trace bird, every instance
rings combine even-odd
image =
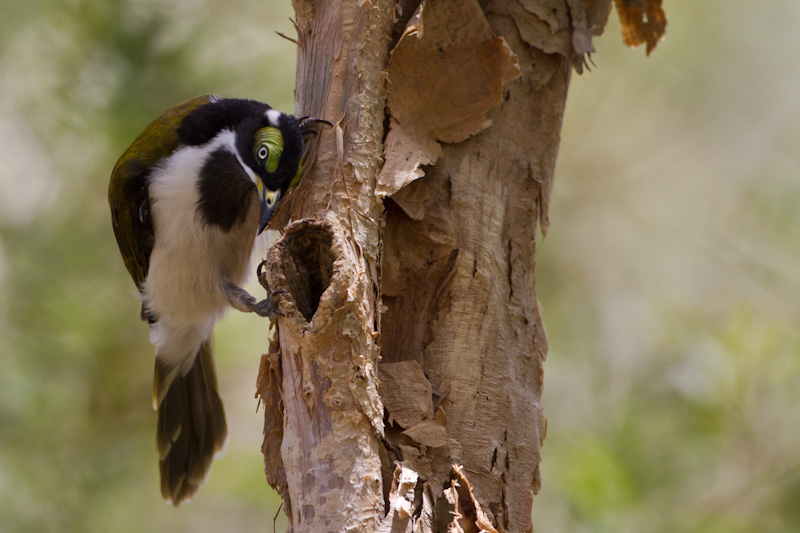
[[[300,178],[305,133],[313,132],[313,124],[328,121],[290,116],[258,101],[205,95],[194,97],[170,109],[150,123],[118,160],[111,174],[108,194],[113,230],[125,265],[136,286],[142,303],[141,318],[149,324],[150,340],[155,346],[155,365],[152,400],[157,413],[156,441],[159,461],[161,495],[175,506],[191,499],[206,479],[215,456],[223,450],[227,437],[227,427],[216,375],[211,339],[214,324],[231,308],[268,317],[276,312],[274,294],[260,302],[241,287],[248,276],[255,239],[265,229],[280,199]]]

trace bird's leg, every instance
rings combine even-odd
[[[240,287],[226,278],[222,286],[224,295],[230,305],[234,308],[242,312],[252,312],[257,300],[244,289]]]
[[[274,304],[274,299],[269,297],[259,302],[257,299],[245,290],[228,279],[223,284],[223,291],[226,299],[232,307],[242,312],[253,312],[263,317],[271,317],[273,313],[283,316]],[[272,296],[278,293],[287,291],[277,291],[270,296]]]

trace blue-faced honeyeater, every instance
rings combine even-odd
[[[157,442],[163,498],[176,505],[191,498],[208,474],[214,455],[222,450],[228,432],[217,383],[210,336],[215,323],[229,307],[266,316],[275,310],[269,298],[260,302],[241,287],[248,274],[255,240],[267,225],[278,202],[300,174],[306,125],[320,120],[301,121],[257,101],[198,96],[166,111],[143,131],[119,159],[110,178],[109,197],[114,232],[126,267],[142,298],[142,319],[149,323],[151,340],[156,348],[153,403],[158,413]]]

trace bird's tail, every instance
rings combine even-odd
[[[182,501],[189,500],[204,482],[209,472],[214,456],[223,449],[228,434],[222,402],[219,395],[210,338],[202,343],[190,371],[184,374],[178,369],[171,368],[156,359],[154,381],[154,401],[157,405],[158,421],[156,440],[159,459],[162,497],[177,507]]]

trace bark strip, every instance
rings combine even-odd
[[[323,128],[312,149],[313,165],[282,203],[273,224],[286,230],[269,253],[266,278],[272,291],[282,291],[276,339],[262,362],[258,390],[266,406],[264,451],[267,478],[282,494],[291,528],[301,531],[532,531],[531,503],[541,484],[539,466],[546,425],[540,402],[547,342],[536,295],[534,270],[538,228],[547,231],[547,212],[571,68],[582,69],[608,17],[611,0],[469,0],[337,2],[294,0],[298,37],[296,114],[328,119],[334,127]]]
[[[386,515],[381,475],[380,442],[383,430],[383,408],[377,392],[378,333],[380,326],[379,296],[382,207],[373,195],[382,153],[385,66],[392,27],[392,2],[318,2],[295,0],[298,42],[296,114],[328,119],[335,126],[322,128],[312,154],[315,158],[274,219],[275,228],[288,224],[280,241],[269,251],[266,278],[272,291],[282,291],[276,343],[260,374],[270,376],[261,395],[268,408],[283,406],[282,421],[269,412],[265,416],[265,466],[269,480],[282,493],[291,528],[300,531],[372,531]]]

